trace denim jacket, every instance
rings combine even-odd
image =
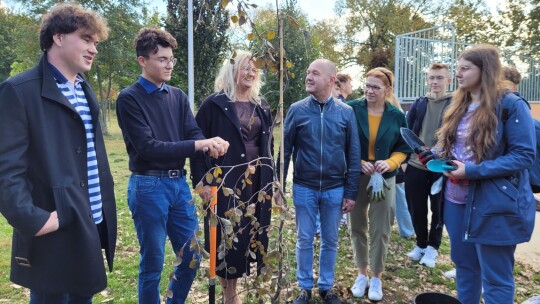
[[[285,121],[284,156],[285,167],[283,176],[286,176],[289,162],[292,155],[294,167],[293,182],[313,189],[324,190],[345,186],[343,198],[356,199],[359,185],[361,169],[359,135],[355,116],[351,107],[336,99],[330,98],[322,108],[317,100],[310,96],[293,104],[288,111]]]
[[[463,237],[465,241],[490,245],[512,245],[529,241],[534,227],[535,213],[535,201],[529,183],[529,174],[527,169],[532,165],[535,159],[535,136],[532,117],[526,104],[521,97],[510,93],[505,95],[497,110],[499,114],[498,129],[492,155],[479,163],[466,163],[466,178],[470,180],[469,193],[465,216],[466,227]],[[500,115],[501,107],[508,109],[508,120],[503,122]]]

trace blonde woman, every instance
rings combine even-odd
[[[400,135],[400,127],[407,127],[406,119],[393,92],[394,77],[392,72],[384,68],[376,68],[367,72],[364,90],[365,96],[360,99],[348,103],[354,110],[357,120],[361,147],[362,173],[358,195],[355,206],[349,216],[351,239],[355,260],[359,273],[351,290],[354,297],[363,297],[369,282],[368,299],[375,301],[379,301],[383,298],[382,283],[381,279],[384,268],[393,220],[395,215],[395,177],[401,164],[406,158],[408,153],[412,152]],[[366,188],[371,177],[374,173],[381,173],[389,188],[384,190],[386,195],[382,201],[370,201]],[[372,280],[369,280],[367,272],[368,265],[371,269]]]
[[[225,61],[215,81],[215,92],[203,102],[196,116],[196,120],[206,138],[218,136],[226,139],[231,145],[226,155],[214,160],[199,155],[191,164],[194,184],[197,184],[212,167],[219,166],[223,168],[222,176],[227,175],[222,186],[235,190],[242,189],[238,200],[233,195],[225,196],[222,190],[218,194],[217,216],[224,217],[227,211],[237,208],[245,212],[248,205],[252,205],[259,226],[254,226],[251,218],[242,216],[239,224],[234,228],[238,242],[234,242],[234,247],[227,250],[225,256],[226,268],[217,272],[224,291],[225,303],[241,303],[236,287],[238,278],[250,273],[250,262],[256,261],[258,271],[263,267],[262,253],[266,251],[268,244],[266,229],[270,224],[271,210],[271,199],[266,199],[272,195],[271,184],[273,180],[273,173],[270,160],[272,148],[272,122],[270,109],[266,101],[259,96],[259,91],[262,85],[260,72],[255,66],[251,52],[239,51],[234,59]],[[207,248],[209,246],[209,217],[205,218],[205,235]],[[205,184],[202,198],[209,197],[210,186]],[[262,203],[257,200],[259,191],[264,191],[270,196],[264,196]],[[244,174],[249,167],[252,173],[246,182]],[[218,246],[222,243],[220,229],[218,229]],[[251,259],[248,249],[255,253],[256,259]],[[260,166],[255,160],[262,157]],[[236,268],[236,272],[227,272],[231,268]],[[219,265],[224,260],[217,260]],[[249,245],[258,244],[254,248]],[[235,166],[232,170],[229,166]]]

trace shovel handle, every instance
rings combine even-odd
[[[210,233],[210,254],[209,269],[210,279],[214,279],[216,276],[216,260],[217,252],[216,254],[217,244],[217,227],[215,226],[209,225]],[[210,212],[210,216],[216,216],[217,210],[217,186],[211,186],[211,195]]]

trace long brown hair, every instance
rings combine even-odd
[[[495,46],[485,44],[481,45],[476,45],[462,52],[458,59],[463,59],[469,61],[480,69],[481,73],[480,78],[480,105],[474,112],[471,118],[471,130],[466,141],[467,145],[472,148],[477,163],[486,158],[490,153],[491,149],[495,144],[498,120],[496,112],[496,108],[499,104],[503,91],[508,89],[506,84],[502,79],[502,69],[498,50]],[[442,156],[446,157],[450,157],[452,148],[456,141],[456,134],[458,126],[472,101],[471,93],[465,89],[459,87],[455,92],[451,103],[443,116],[442,126],[437,132],[438,141],[436,148],[442,152]]]
[[[391,89],[389,93],[385,95],[385,100],[394,106],[401,110],[402,110],[401,106],[397,98],[393,92],[393,86],[395,82],[394,74],[389,70],[385,68],[381,67],[377,67],[368,71],[365,75],[365,78],[370,77],[374,77],[381,80],[384,84]]]

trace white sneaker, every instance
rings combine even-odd
[[[427,246],[427,247],[424,252],[424,255],[420,261],[420,264],[422,264],[426,266],[431,268],[435,267],[435,266],[437,262],[438,251],[434,248],[431,246]]]
[[[379,301],[383,299],[382,283],[380,278],[372,277],[370,280],[369,285],[368,298],[372,301]]]
[[[356,279],[354,284],[351,288],[351,291],[354,297],[359,298],[363,297],[367,288],[368,284],[368,277],[364,275],[360,274],[359,274]]]
[[[454,268],[450,270],[445,272],[443,275],[445,278],[452,279],[456,278],[456,269]]]
[[[407,255],[410,259],[417,261],[421,259],[422,259],[423,256],[425,252],[425,248],[424,250],[416,245],[415,246]]]

